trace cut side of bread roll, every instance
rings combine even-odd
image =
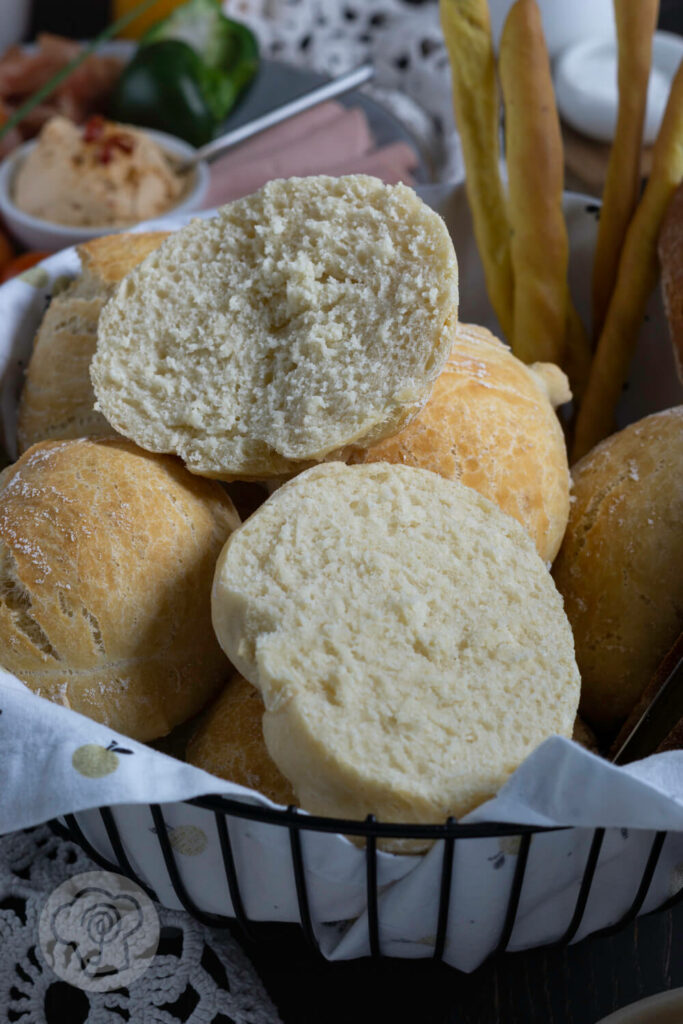
[[[94,239],[78,247],[83,272],[67,288],[52,299],[37,333],[19,405],[17,431],[19,452],[25,452],[32,444],[49,439],[63,439],[87,436],[111,436],[115,432],[102,414],[95,410],[95,398],[90,379],[90,364],[95,352],[98,322],[103,306],[126,274],[160,244],[168,233],[152,232],[137,234],[120,234]]]
[[[212,596],[213,624],[222,646],[239,671],[261,691],[265,707],[263,727],[268,752],[296,792],[300,804],[311,812],[356,819],[373,812],[380,820],[436,822],[462,815],[489,798],[541,740],[554,733],[571,736],[580,691],[571,631],[552,580],[523,527],[474,490],[424,470],[383,463],[359,466],[330,463],[308,470],[279,489],[228,541],[218,562]]]
[[[537,363],[527,367],[484,327],[459,323],[445,368],[437,380],[427,405],[405,430],[366,449],[354,451],[348,461],[358,463],[385,461],[428,469],[473,488],[518,520],[531,536],[542,559],[552,561],[559,549],[569,514],[569,473],[566,446],[554,406],[571,398],[565,373],[552,364]]]
[[[100,318],[97,349],[91,372],[99,409],[117,430],[148,450],[178,453],[194,473],[221,478],[274,476],[297,470],[309,460],[321,460],[351,442],[369,443],[397,431],[419,412],[446,360],[457,317],[457,263],[444,222],[405,185],[388,186],[373,177],[352,175],[339,178],[322,176],[273,181],[253,195],[223,207],[214,218],[193,222],[168,240],[124,281]]]
[[[215,562],[225,540],[240,522],[222,486],[190,475],[176,459],[148,454],[123,438],[45,442],[32,447],[0,477],[0,664],[41,696],[71,708],[138,740],[155,739],[197,713],[231,674],[231,669],[213,634],[210,621],[210,593]]]

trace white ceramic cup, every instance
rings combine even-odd
[[[554,59],[565,48],[581,40],[592,37],[615,37],[615,29],[613,6],[613,0],[538,0],[543,22],[543,26],[550,57]],[[498,48],[504,22],[513,0],[489,0],[494,47]]]

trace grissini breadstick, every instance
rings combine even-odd
[[[487,0],[440,0],[441,21],[451,64],[455,117],[461,137],[466,171],[466,186],[478,248],[484,267],[487,289],[493,307],[506,337],[512,340],[513,306],[513,278],[510,251],[510,236],[505,197],[499,170],[499,115],[498,96]]]
[[[568,239],[562,209],[563,175],[563,148],[548,55],[542,28],[540,12],[535,0],[516,0],[509,12],[502,33],[499,55],[499,71],[505,108],[506,126],[506,151],[509,187],[509,211],[514,282],[514,322],[512,344],[514,353],[525,362],[540,361],[561,362],[564,348],[567,302]]]
[[[616,283],[592,366],[587,389],[577,420],[572,459],[579,459],[612,430],[615,410],[635,347],[646,304],[657,278],[657,239],[666,208],[679,183],[683,180],[683,62],[675,77],[658,137],[654,147],[652,172],[642,198],[631,221],[622,251]]]
[[[657,23],[659,0],[613,0],[618,44],[618,75],[619,103],[617,124],[608,166],[595,253],[592,288],[593,334],[597,340],[602,328],[617,275],[619,257],[629,223],[637,203],[640,180],[640,158],[652,49],[652,39]]]

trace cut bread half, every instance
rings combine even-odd
[[[195,221],[171,237],[125,280],[102,314],[91,373],[99,408],[114,428],[150,451],[177,453],[195,473],[224,479],[281,475],[327,457],[352,442],[369,443],[397,431],[420,411],[447,357],[457,318],[457,263],[445,223],[405,185],[390,186],[365,175],[336,178],[323,176],[273,181],[253,195],[223,207],[214,218]]]
[[[329,463],[309,470],[283,486],[229,539],[219,559],[212,594],[212,620],[221,645],[236,668],[261,691],[265,707],[262,729],[270,756],[294,789],[300,804],[310,812],[355,819],[373,813],[386,821],[435,822],[462,815],[492,796],[509,775],[540,742],[555,732],[570,738],[577,709],[580,683],[569,624],[549,573],[521,525],[474,490],[425,470],[384,463],[357,466]]]

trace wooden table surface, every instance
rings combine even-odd
[[[589,939],[566,949],[540,950],[508,955],[488,963],[469,976],[430,961],[384,960],[329,964],[313,955],[296,926],[275,926],[267,943],[246,947],[283,1019],[286,1024],[408,1024],[593,1024],[619,1007],[651,994],[683,985],[683,904],[673,910],[643,918],[613,936]],[[82,37],[96,32],[106,21],[108,5],[104,0],[36,0],[32,30],[48,29]],[[683,33],[683,0],[661,0],[660,28]]]
[[[683,985],[683,903],[672,911],[644,917],[613,936],[587,939],[571,947],[510,954],[487,963],[470,976],[433,962],[389,959],[330,964],[313,956],[300,933],[293,926],[280,926],[266,944],[246,948],[286,1024],[474,1024],[593,1024],[618,1008],[652,994]]]

